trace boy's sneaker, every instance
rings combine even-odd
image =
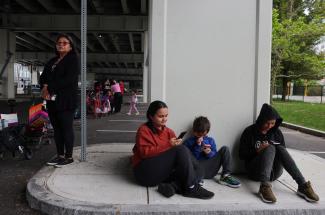
[[[158,192],[162,194],[164,196],[168,198],[169,198],[175,194],[176,192],[176,191],[172,184],[168,183],[162,183],[158,185]]]
[[[268,183],[261,183],[260,188],[258,194],[261,198],[263,202],[268,203],[274,203],[276,202],[276,198],[272,191],[272,185]]]
[[[197,184],[192,188],[188,188],[183,194],[183,196],[192,198],[205,199],[209,199],[213,197],[214,195],[214,193],[209,191],[205,189],[201,186]]]
[[[45,164],[48,164],[46,165],[53,166],[57,164],[64,161],[66,159],[62,157],[56,157]]]
[[[54,166],[58,168],[60,168],[66,165],[70,164],[74,162],[73,158],[65,158],[62,162],[58,163],[55,165]]]
[[[241,186],[241,184],[239,180],[234,177],[230,175],[225,175],[227,176],[221,176],[219,180],[218,181],[220,184],[228,186],[233,188],[237,188]]]
[[[126,113],[127,115],[131,115],[131,113]]]
[[[139,115],[141,113],[138,112],[134,115]]]
[[[319,201],[319,197],[314,191],[311,185],[310,181],[307,182],[302,185],[298,186],[297,194],[302,197],[306,199],[309,202],[315,202]]]

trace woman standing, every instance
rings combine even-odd
[[[79,57],[71,37],[65,34],[60,34],[56,40],[55,52],[56,56],[49,61],[45,66],[42,75],[40,76],[41,94],[42,98],[46,100],[49,116],[54,129],[54,136],[57,152],[57,157],[47,163],[48,165],[52,165],[56,167],[62,167],[73,162],[72,156],[74,140],[73,123],[74,113],[77,103],[78,75],[80,70]]]
[[[147,122],[138,129],[136,137],[136,143],[133,149],[132,163],[135,177],[138,183],[143,186],[154,186],[158,185],[158,192],[159,192],[166,197],[170,197],[176,193],[180,193],[184,196],[193,198],[208,199],[213,197],[215,194],[205,189],[200,185],[198,183],[203,177],[198,165],[193,157],[187,147],[181,144],[182,139],[177,139],[173,130],[167,127],[166,126],[168,111],[167,105],[161,101],[154,101],[149,106],[147,113]]]
[[[114,112],[116,113],[120,112],[122,103],[122,98],[121,89],[119,83],[115,80],[113,80],[111,86],[111,90],[114,96]]]

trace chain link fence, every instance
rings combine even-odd
[[[325,97],[324,99],[325,93],[325,86],[294,86],[296,85],[289,87],[288,86],[285,99],[289,101],[299,101],[315,103],[325,103]],[[283,87],[281,86],[276,86],[273,92],[273,99],[281,99],[282,97],[283,91]]]

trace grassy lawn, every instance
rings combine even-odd
[[[286,122],[303,126],[320,130],[325,131],[325,104],[322,104],[308,103],[291,101],[289,102],[273,101],[273,102],[272,106],[276,109],[284,120]]]

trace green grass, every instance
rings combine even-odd
[[[325,104],[306,103],[302,102],[291,101],[289,102],[273,101],[272,105],[278,112],[284,120],[286,122],[311,128],[316,129],[323,131],[325,131]]]

